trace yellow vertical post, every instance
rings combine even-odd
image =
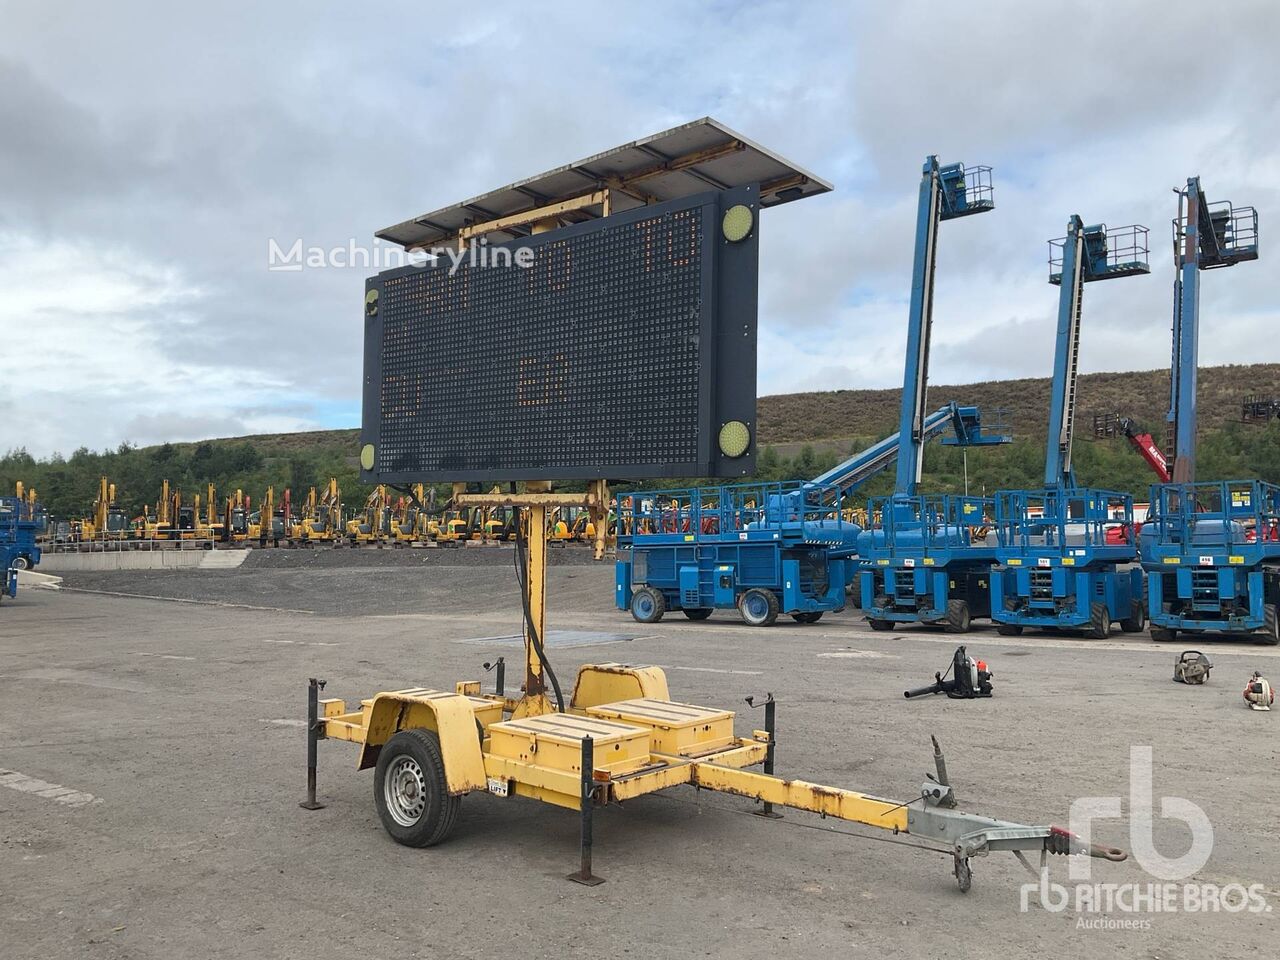
[[[556,708],[546,694],[546,679],[535,641],[545,649],[546,637],[546,606],[547,508],[545,503],[533,503],[526,508],[527,522],[524,537],[526,549],[525,577],[522,585],[527,606],[524,630],[524,642],[526,658],[526,673],[523,696],[513,714],[515,718],[553,713]],[[530,492],[544,492],[550,489],[550,484],[531,483],[527,486]]]

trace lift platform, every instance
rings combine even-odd
[[[1171,482],[1151,487],[1151,508],[1139,542],[1142,563],[1147,572],[1147,599],[1151,638],[1156,641],[1172,640],[1179,632],[1221,632],[1234,635],[1251,635],[1266,643],[1280,642],[1275,610],[1280,602],[1280,573],[1275,545],[1267,540],[1277,505],[1273,486],[1249,478],[1206,485],[1196,483],[1198,333],[1201,273],[1258,259],[1258,218],[1255,208],[1208,202],[1198,177],[1190,177],[1179,195],[1178,215],[1173,221],[1175,268],[1170,427],[1173,443],[1169,450]]]
[[[1180,632],[1193,634],[1209,632],[1251,635],[1259,644],[1280,645],[1280,486],[1255,480],[1181,484],[1155,484],[1151,489],[1151,520],[1141,529],[1142,561],[1148,573],[1148,607],[1153,641],[1172,641]]]
[[[1115,621],[1128,633],[1144,629],[1143,576],[1138,566],[1131,494],[1078,487],[1073,456],[1084,291],[1086,283],[1149,274],[1147,228],[1137,224],[1110,230],[1103,224],[1086,226],[1078,215],[1071,216],[1064,238],[1050,241],[1050,283],[1059,286],[1058,310],[1043,489],[999,491],[996,498],[997,565],[991,572],[991,615],[1003,635],[1018,635],[1028,626],[1059,630],[1084,630],[1095,639],[1107,638]]]
[[[990,211],[994,206],[990,167],[940,163],[935,155],[926,158],[919,186],[912,286],[898,440],[897,470],[894,496],[871,501],[868,511],[873,525],[858,536],[857,551],[862,563],[859,588],[867,618],[874,630],[889,630],[895,622],[941,623],[954,632],[967,632],[972,618],[989,616],[989,572],[995,556],[994,545],[987,543],[986,528],[992,521],[993,503],[982,498],[920,495],[919,488],[923,464],[938,232],[942,222]]]

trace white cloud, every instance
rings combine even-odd
[[[1208,17],[1177,16],[1157,0],[1118,4],[1084,0],[1070,14],[1012,0],[950,6],[923,2],[684,4],[655,0],[615,14],[623,27],[583,39],[580,10],[499,2],[478,10],[401,5],[310,9],[243,3],[157,15],[139,5],[7,4],[0,42],[0,257],[0,344],[1,447],[22,444],[40,452],[294,425],[352,425],[359,400],[360,270],[273,275],[264,269],[267,237],[331,246],[370,238],[375,228],[706,113],[836,182],[835,194],[769,211],[762,230],[760,391],[900,384],[916,188],[925,154],[995,167],[996,211],[942,227],[932,382],[1047,374],[1057,293],[1045,283],[1045,240],[1061,234],[1068,216],[1151,226],[1153,276],[1089,288],[1082,359],[1084,370],[1164,367],[1168,354],[1171,188],[1199,172],[1210,197],[1257,205],[1265,232],[1280,198],[1280,62],[1269,48],[1280,29],[1280,9],[1259,0],[1224,5]],[[1280,361],[1280,340],[1264,335],[1280,318],[1265,262],[1205,275],[1203,363]]]

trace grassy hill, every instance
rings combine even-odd
[[[214,482],[221,497],[239,487],[257,499],[268,485],[291,488],[300,500],[308,487],[337,475],[347,504],[359,503],[368,492],[357,482],[358,429],[226,438],[102,452],[79,450],[70,456],[38,461],[19,449],[0,456],[0,489],[8,493],[17,479],[35,486],[52,513],[75,516],[88,512],[102,473],[118,484],[120,498],[131,511],[157,499],[160,481],[166,477],[190,495]],[[826,391],[760,397],[758,404],[760,456],[758,475],[763,479],[808,479],[897,428],[900,389]],[[926,475],[933,490],[963,490],[967,478],[972,493],[1040,483],[1050,384],[1048,379],[1025,379],[930,387],[930,410],[952,400],[981,407],[988,424],[1001,423],[1016,437],[1014,444],[964,453],[934,444],[926,457]],[[1202,368],[1198,376],[1201,434],[1200,477],[1257,477],[1280,483],[1280,421],[1264,427],[1239,424],[1241,400],[1249,393],[1280,395],[1280,363]],[[1091,443],[1093,413],[1115,412],[1134,419],[1164,444],[1169,385],[1167,370],[1082,375],[1078,387],[1076,466],[1082,481],[1143,495],[1153,476],[1123,440]],[[860,491],[867,496],[887,491],[890,477],[885,474]]]

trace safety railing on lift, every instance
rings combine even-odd
[[[1085,255],[1088,259],[1086,278],[1091,279],[1147,272],[1149,263],[1149,228],[1139,224],[1132,224],[1112,229],[1101,223],[1101,235],[1094,233],[1095,226],[1085,227]],[[1048,241],[1050,249],[1048,262],[1050,283],[1060,283],[1063,266],[1065,244],[1069,238],[1063,237]],[[1099,250],[1099,238],[1102,242]]]
[[[1202,236],[1200,266],[1205,269],[1227,266],[1246,260],[1256,259],[1258,254],[1258,214],[1253,206],[1234,207],[1229,200],[1208,204],[1209,217],[1214,237],[1212,243]],[[1186,214],[1172,219],[1172,236],[1175,252],[1175,260],[1179,260],[1186,236],[1187,218]],[[1216,254],[1205,255],[1206,249],[1213,251],[1216,245]]]
[[[1131,546],[1135,544],[1132,495],[1121,492],[1090,488],[1064,489],[1047,488],[1034,490],[1003,491],[996,494],[995,523],[997,542],[1001,548],[1024,550],[1104,546]]]
[[[908,497],[897,495],[872,498],[867,507],[874,527],[881,535],[882,545],[890,551],[900,548],[951,548],[984,545],[995,518],[995,498],[945,494]]]
[[[616,520],[618,536],[713,535],[819,522],[836,529],[847,522],[838,487],[804,482],[759,482],[672,490],[644,490],[618,495]]]
[[[1280,485],[1251,480],[1154,485],[1151,489],[1151,508],[1144,536],[1153,536],[1159,545],[1179,545],[1188,552],[1197,553],[1208,547],[1274,542],[1280,555]]]

